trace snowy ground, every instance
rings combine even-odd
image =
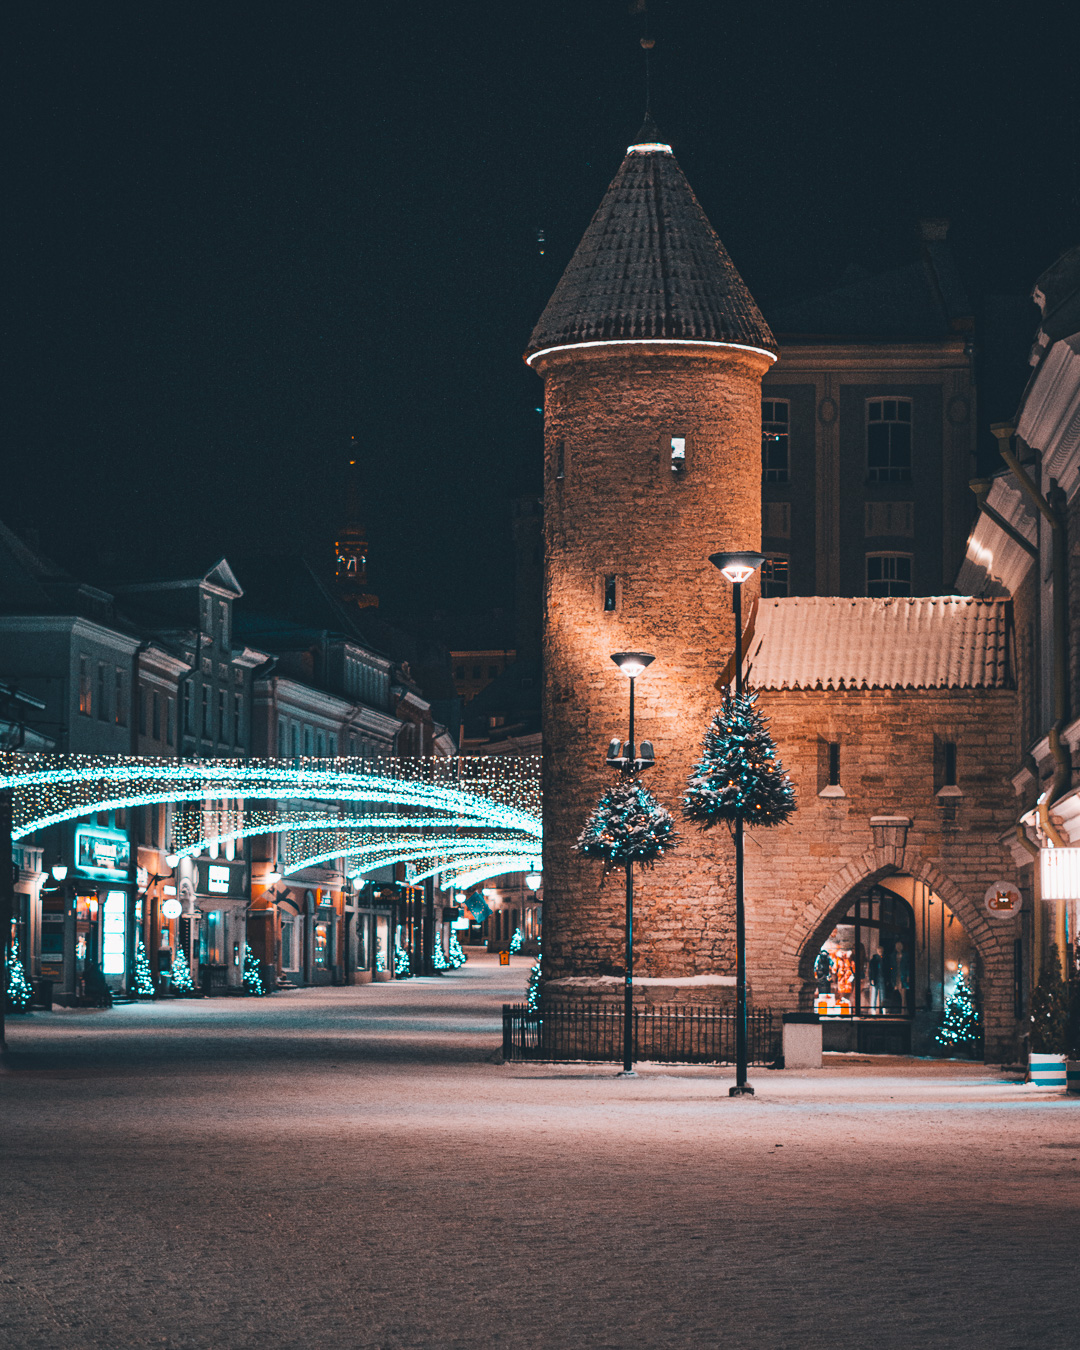
[[[609,1067],[495,1065],[501,1002],[520,998],[530,962],[517,958],[509,971],[475,956],[464,970],[437,980],[288,993],[262,1001],[225,999],[34,1015],[9,1022],[12,1057],[0,1085],[0,1347],[635,1347],[1074,1347],[1080,1344],[1080,1101],[1016,1084],[976,1064],[845,1063],[812,1074],[754,1071],[755,1099],[728,1099],[729,1072],[648,1068],[635,1080],[617,1080]]]

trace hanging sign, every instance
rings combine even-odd
[[[1020,912],[1022,903],[1021,893],[1015,884],[1005,881],[994,882],[987,890],[984,899],[985,908],[992,917],[1000,919],[1009,919]]]

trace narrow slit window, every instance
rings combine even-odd
[[[829,742],[828,747],[828,782],[830,787],[840,786],[840,742]]]
[[[604,602],[603,607],[605,612],[612,612],[616,610],[617,604],[617,579],[615,574],[606,574],[604,580]]]
[[[561,438],[556,441],[555,448],[555,478],[560,481],[565,479],[565,441]]]
[[[679,436],[671,436],[670,441],[671,469],[678,474],[684,470],[686,462],[686,438]]]
[[[943,753],[944,787],[957,787],[957,748],[955,742],[944,742]]]

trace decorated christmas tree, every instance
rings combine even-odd
[[[242,979],[245,992],[250,995],[257,996],[264,996],[269,992],[262,978],[258,961],[255,957],[249,943],[245,942]]]
[[[195,987],[192,978],[189,964],[182,945],[178,943],[171,967],[170,978],[173,990],[177,993],[193,993]]]
[[[538,949],[537,957],[530,971],[527,989],[526,999],[529,1010],[535,1012],[539,1011],[540,1005],[541,983],[541,956]]]
[[[449,961],[452,968],[456,969],[463,965],[467,960],[467,954],[463,951],[455,930],[451,929],[451,933],[449,947]]]
[[[434,939],[433,964],[433,968],[437,971],[442,971],[452,968],[448,960],[444,951],[440,934],[437,927]]]
[[[940,1045],[948,1047],[967,1045],[977,1038],[980,1015],[975,1006],[971,988],[967,981],[962,965],[958,970],[954,985],[946,1003],[943,1022],[935,1038]]]
[[[18,939],[13,935],[6,961],[7,995],[6,1000],[7,1011],[21,1013],[28,1010],[32,997],[32,988],[20,958]]]
[[[405,978],[411,975],[411,964],[407,951],[395,941],[394,962],[393,974],[395,978]]]
[[[516,954],[520,953],[523,942],[523,934],[521,928],[519,927],[515,929],[510,942],[509,949],[510,954]]]
[[[635,863],[648,867],[678,844],[679,838],[671,815],[634,776],[621,780],[605,791],[590,816],[575,846],[584,856],[603,860],[605,877],[611,870]]]
[[[1058,947],[1054,943],[1049,949],[1039,981],[1031,996],[1030,1009],[1030,1050],[1036,1053],[1064,1054],[1067,1048],[1069,1009],[1068,988],[1062,976]]]
[[[794,788],[778,757],[765,715],[756,707],[756,693],[726,697],[723,708],[716,711],[704,736],[702,757],[692,772],[683,801],[683,815],[707,830],[721,821],[731,824],[740,819],[749,827],[778,825],[787,820],[796,808]]]
[[[156,992],[153,977],[142,937],[140,933],[136,939],[133,977],[130,991],[132,995],[138,998],[153,998]]]

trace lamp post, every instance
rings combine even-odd
[[[740,814],[735,819],[734,835],[736,882],[736,1082],[730,1090],[730,1096],[753,1095],[753,1089],[747,1081],[748,1042],[747,1027],[743,820]],[[742,634],[741,587],[766,560],[757,552],[720,552],[710,556],[710,561],[732,585],[735,629],[735,685],[737,698],[742,696]]]
[[[610,657],[630,680],[629,715],[629,738],[621,756],[617,751],[615,742],[609,750],[608,762],[621,768],[624,775],[629,776],[652,763],[651,749],[647,760],[637,758],[635,742],[635,680],[655,659],[653,655],[641,652],[616,652]],[[623,1067],[619,1077],[636,1077],[633,1067],[634,1036],[633,1031],[633,863],[628,861],[626,865],[624,1010]]]

